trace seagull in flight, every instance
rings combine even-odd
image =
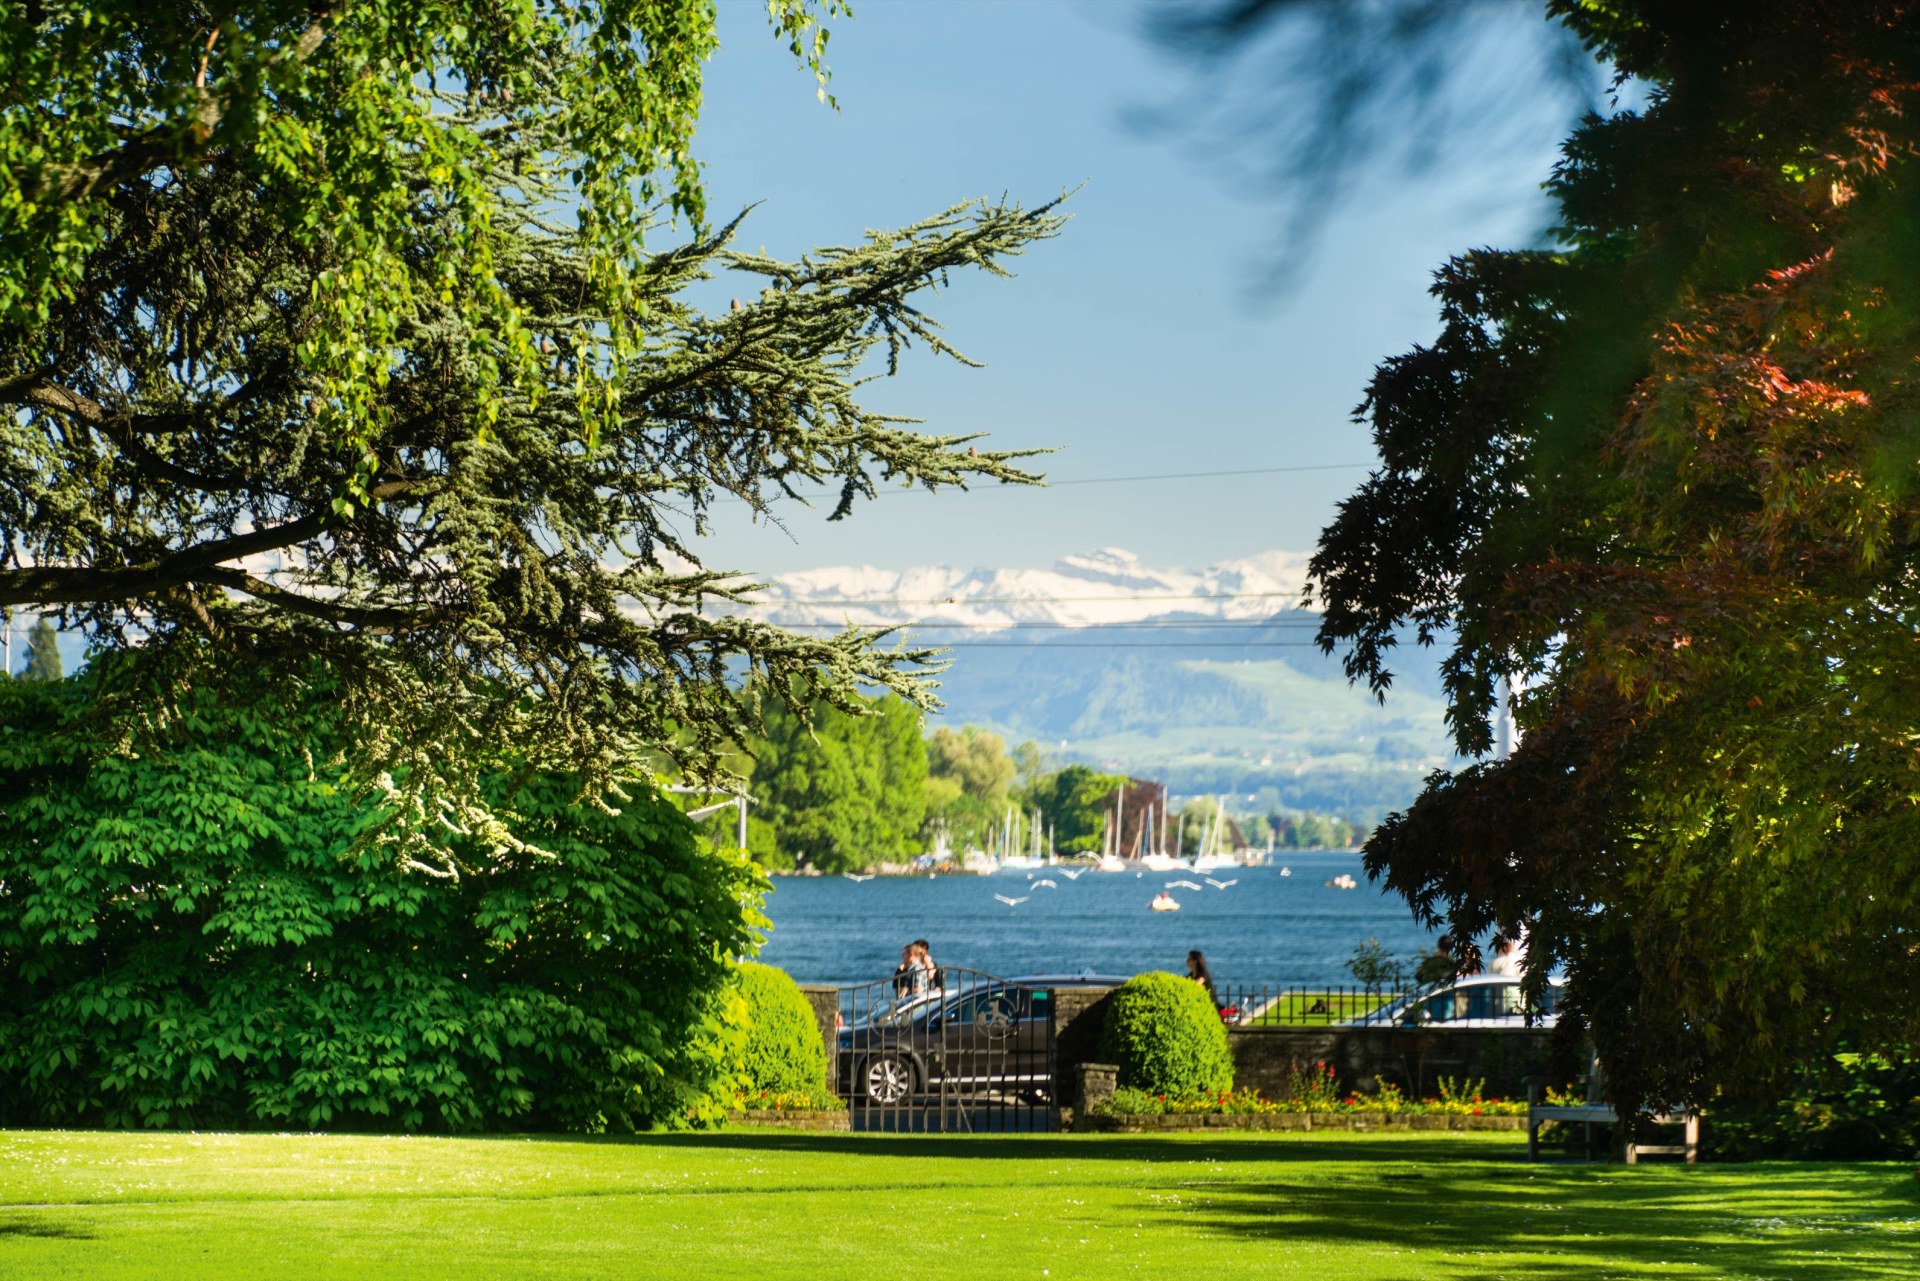
[[[1016,906],[1027,901],[1030,896],[1010,897],[996,893],[993,897],[997,900],[1009,906]]]
[[[857,882],[864,882],[873,879],[875,874],[866,874],[844,873],[845,877],[850,880]]]
[[[1197,891],[1202,890],[1203,886],[1186,880],[1180,880],[1166,883],[1166,888],[1169,889],[1177,887],[1185,888]]]
[[[1032,882],[1031,888],[1039,888],[1041,887],[1057,889],[1057,883],[1053,880],[1049,878],[1042,878]]]
[[[1217,889],[1222,890],[1237,883],[1238,878],[1234,878],[1225,880],[1220,880],[1210,877],[1205,877],[1207,884]]]
[[[1075,881],[1089,869],[1082,868],[1081,869],[1069,871],[1063,869],[1059,871],[1059,875],[1063,876],[1071,881]]]

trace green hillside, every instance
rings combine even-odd
[[[1244,648],[1221,644],[1217,628],[1161,628],[1137,640],[1091,644],[1073,638],[955,648],[953,667],[943,682],[947,723],[983,723],[1014,741],[1032,739],[1061,759],[1076,759],[1163,779],[1178,791],[1254,793],[1274,787],[1287,805],[1346,813],[1372,820],[1412,799],[1425,775],[1453,760],[1433,677],[1397,683],[1384,705],[1347,683],[1337,661],[1302,643],[1299,627],[1257,632]]]

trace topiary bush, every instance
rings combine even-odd
[[[1233,1065],[1223,1022],[1203,986],[1189,979],[1161,971],[1138,975],[1121,986],[1110,999],[1102,1036],[1102,1058],[1119,1066],[1118,1084],[1177,1099],[1232,1090]]]
[[[825,1045],[811,1005],[793,978],[776,968],[746,961],[736,971],[737,988],[744,1001],[746,1025],[740,1051],[740,1074],[743,1092],[750,1096],[765,1095],[823,1097],[827,1094]]]

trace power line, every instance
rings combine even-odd
[[[1071,642],[1052,644],[1030,640],[1003,642],[981,641],[953,641],[938,648],[1013,648],[1059,650],[1079,648],[1132,649],[1161,648],[1217,648],[1241,650],[1259,648],[1304,647],[1317,647],[1317,641],[1209,641]]]
[[[995,597],[883,598],[852,599],[823,598],[784,600],[760,600],[751,603],[762,608],[837,606],[981,604],[1013,604],[1017,605],[1124,601],[1170,601],[1261,599],[1298,596],[1297,591],[1171,594],[1145,593],[1110,595]]]
[[[967,622],[946,622],[923,619],[855,624],[859,626],[881,626],[946,631],[1081,630],[1166,630],[1209,629],[1260,630],[1274,628],[1318,628],[1317,620],[1152,620],[1133,622],[1100,622],[1078,623],[1054,622],[1013,622],[1002,624]],[[847,625],[840,623],[774,623],[786,629],[838,629]]]
[[[1176,473],[1147,474],[1128,476],[1073,478],[1048,482],[1046,488],[1054,488],[1071,485],[1135,483],[1152,481],[1236,477],[1241,476],[1353,469],[1371,467],[1370,463],[1306,465]]]
[[[1069,486],[1143,483],[1197,479],[1222,479],[1239,477],[1371,468],[1374,463],[1356,462],[1339,464],[1297,465],[1172,473],[1151,473],[1131,475],[1072,478],[1045,481],[1042,485],[1001,484],[990,488],[983,484],[966,490],[970,494],[1007,492],[1015,490],[1033,492]],[[884,488],[877,491],[876,498],[913,494],[928,496],[942,491],[916,487],[909,489]],[[766,495],[762,501],[768,503],[802,500],[805,495],[793,496],[782,493]],[[744,503],[752,501],[738,495],[723,495],[715,501]]]

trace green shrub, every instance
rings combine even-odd
[[[1203,1094],[1215,1095],[1232,1089],[1233,1067],[1224,1025],[1204,988],[1189,979],[1162,972],[1140,974],[1123,985],[1112,995],[1103,1030],[1102,1056],[1119,1068],[1119,1085],[1180,1099]]]
[[[353,788],[339,761],[356,748],[323,682],[297,702],[271,690],[252,705],[220,701],[206,689],[184,691],[135,754],[96,730],[95,687],[112,665],[96,663],[71,681],[0,684],[0,688],[0,1126],[627,1131],[715,1118],[731,1093],[726,957],[749,946],[757,875],[744,856],[704,846],[677,807],[635,783],[616,813],[581,803],[578,777],[502,765],[482,778],[519,845],[501,851],[454,829],[422,858],[444,855],[467,870],[456,879],[409,869],[394,848],[366,837],[388,815]]]
[[[1799,1068],[1785,1096],[1774,1099],[1723,1097],[1707,1106],[1706,1147],[1712,1156],[1731,1160],[1792,1159],[1865,1160],[1912,1159],[1920,1155],[1920,1055],[1847,1053]]]
[[[816,1098],[826,1095],[826,1058],[822,1036],[812,1006],[793,979],[778,969],[749,961],[738,966],[736,985],[746,1004],[746,1027],[741,1046],[740,1070],[743,1094],[800,1095]]]

